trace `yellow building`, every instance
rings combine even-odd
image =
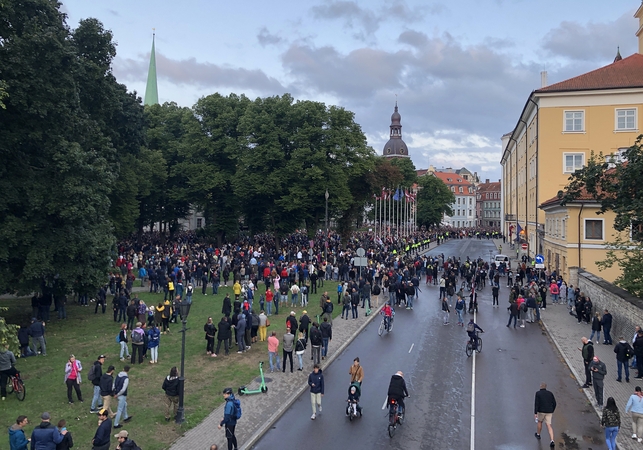
[[[575,206],[570,206],[566,213],[553,209],[539,209],[540,205],[556,196],[567,185],[570,174],[584,166],[591,153],[618,154],[620,150],[632,146],[643,129],[639,112],[643,111],[643,5],[635,14],[641,25],[639,32],[639,52],[626,58],[617,55],[613,63],[598,69],[564,81],[535,90],[529,96],[513,130],[502,137],[503,147],[502,164],[502,231],[514,240],[520,230],[522,242],[527,244],[529,255],[543,254],[549,267],[562,267],[562,257],[566,268],[579,262],[570,263],[570,255],[560,251],[551,253],[553,260],[548,260],[545,245],[564,245],[569,249],[578,245],[577,234],[572,233],[567,218],[563,223],[563,216],[573,217]],[[593,213],[584,211],[582,220],[592,215],[603,220],[604,229],[602,242],[580,242],[588,250],[596,250],[594,259],[604,259],[605,242],[610,240],[612,224],[610,215],[597,216]],[[546,226],[548,214],[553,214],[566,231],[559,230],[557,238],[552,237]],[[587,257],[580,260],[581,267],[592,268]],[[557,265],[555,255],[559,258]]]

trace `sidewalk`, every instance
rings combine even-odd
[[[569,314],[565,304],[552,304],[548,301],[547,309],[541,309],[541,323],[577,381],[580,390],[584,392],[592,406],[595,410],[599,421],[602,413],[598,408],[595,400],[593,388],[581,389],[585,379],[584,368],[581,353],[577,348],[582,347],[581,338],[591,336],[591,326],[584,323],[579,325],[576,318]],[[605,403],[608,397],[614,398],[619,409],[621,418],[621,427],[617,440],[619,450],[641,449],[642,445],[631,439],[632,431],[630,415],[625,413],[625,406],[636,385],[643,387],[643,380],[634,379],[637,373],[636,369],[630,369],[630,383],[626,383],[624,373],[622,382],[617,382],[617,365],[613,345],[598,344],[594,341],[595,355],[606,364],[607,374],[604,379],[603,398]],[[613,342],[618,343],[618,336],[612,336]],[[624,336],[626,340],[631,343],[632,336]],[[496,246],[503,242],[495,240]],[[512,267],[516,263],[514,257]]]

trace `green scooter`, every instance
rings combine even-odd
[[[265,393],[268,391],[268,387],[266,385],[264,377],[263,368],[262,368],[264,363],[262,360],[259,364],[260,374],[261,378],[261,382],[259,388],[254,390],[249,390],[246,386],[242,386],[238,388],[238,395],[245,395],[261,393]]]

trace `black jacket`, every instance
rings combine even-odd
[[[313,326],[310,331],[310,337],[311,345],[316,346],[321,346],[322,344],[322,337],[321,333],[318,328]]]
[[[223,341],[230,338],[231,337],[231,333],[230,331],[231,327],[229,322],[227,321],[223,321],[223,320],[219,323],[218,328],[218,332],[217,339],[221,341]]]
[[[330,323],[326,322],[322,322],[320,326],[320,330],[322,338],[325,338],[332,339],[332,327]]]
[[[100,388],[100,396],[106,396],[113,395],[113,376],[106,373],[101,376],[99,384]]]
[[[602,319],[602,323],[603,329],[608,330],[610,330],[612,325],[612,316],[610,313],[606,313],[603,317]]]
[[[58,444],[56,446],[56,450],[68,450],[72,448],[74,444],[73,441],[72,434],[68,431],[63,437],[62,441]]]
[[[296,333],[298,329],[298,325],[297,320],[295,316],[288,316],[286,320],[286,326],[290,329],[292,334],[296,334]]]
[[[222,312],[225,316],[230,316],[232,311],[232,308],[231,301],[230,297],[226,296],[223,301]]]
[[[642,357],[643,359],[643,337],[638,337],[638,335],[635,341],[634,340],[633,346],[634,352],[637,357],[637,358]]]
[[[592,326],[591,324],[592,331],[601,331],[602,327],[601,320],[597,317],[595,316],[592,320]]]
[[[112,422],[110,418],[107,418],[100,424],[95,433],[93,440],[93,445],[97,447],[106,445],[110,443],[110,439],[112,428]]]
[[[616,358],[618,361],[625,362],[630,358],[626,357],[633,354],[634,352],[629,343],[625,341],[617,343],[614,349],[614,353],[616,353]]]
[[[307,314],[305,314],[300,317],[300,322],[299,331],[303,331],[301,332],[307,331],[310,325],[310,319]]]
[[[541,413],[553,413],[556,408],[556,401],[553,393],[543,388],[535,393],[535,399],[534,414]]]
[[[136,443],[132,440],[128,438],[125,441],[120,444],[120,450],[133,450],[137,448],[138,447]]]
[[[591,341],[587,341],[589,342],[583,346],[582,351],[583,358],[586,363],[587,363],[591,362],[594,356],[594,349],[593,345]]]
[[[391,378],[387,394],[390,398],[401,399],[408,396],[408,393],[405,381],[403,377],[399,375],[395,374]]]
[[[174,377],[172,378],[168,375],[163,383],[162,388],[165,392],[167,396],[173,397],[179,395],[179,377]]]
[[[94,364],[95,369],[94,370],[95,378],[91,381],[93,386],[100,386],[100,382],[102,375],[102,365],[99,361],[95,361]]]
[[[207,339],[209,334],[213,340],[214,339],[217,329],[214,324],[215,323],[206,323],[204,326],[204,330],[206,334],[205,338]]]

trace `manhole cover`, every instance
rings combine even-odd
[[[271,379],[272,378],[264,377],[264,381],[267,383],[274,381]],[[261,378],[259,377],[254,380],[255,381],[260,383],[261,382]]]

